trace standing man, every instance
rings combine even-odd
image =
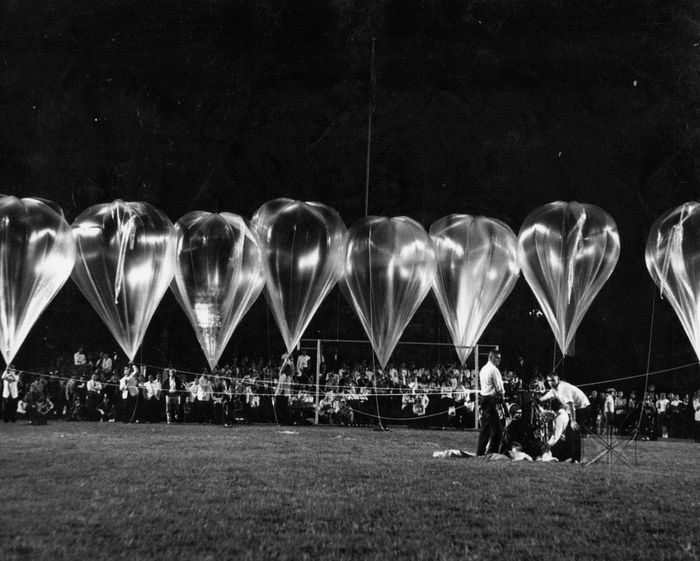
[[[582,390],[571,384],[560,380],[559,376],[555,372],[547,376],[547,381],[550,386],[550,390],[545,393],[540,399],[540,401],[555,399],[559,400],[569,414],[570,420],[570,425],[573,432],[572,453],[572,462],[581,462],[581,428],[586,426],[589,420],[591,407],[588,398]]]
[[[482,367],[479,373],[480,391],[479,397],[481,412],[481,429],[479,435],[477,447],[477,456],[482,456],[488,453],[497,453],[501,444],[503,429],[498,411],[498,405],[503,402],[504,394],[503,381],[498,367],[502,356],[498,350],[494,350],[489,353],[488,363]]]
[[[103,387],[101,381],[99,380],[97,372],[93,372],[91,378],[86,385],[86,403],[87,417],[89,421],[96,421],[101,419],[102,415],[98,412],[98,408],[102,401],[102,393]]]
[[[167,424],[171,424],[174,420],[181,421],[180,414],[179,416],[180,397],[184,388],[182,383],[179,378],[176,377],[176,371],[172,368],[167,368],[167,377],[162,384],[162,388],[166,398],[165,408]]]
[[[4,422],[15,422],[18,400],[18,385],[19,377],[16,372],[13,365],[9,365],[2,375],[3,387],[2,397],[3,399],[3,412]]]

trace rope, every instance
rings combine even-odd
[[[690,367],[700,365],[700,362],[695,362],[686,364],[679,366],[669,368],[641,374],[623,377],[608,379],[607,380],[578,384],[579,387],[607,384],[611,382],[620,381],[648,376],[652,376],[658,374],[679,370]]]

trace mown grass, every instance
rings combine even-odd
[[[433,450],[452,448],[474,449],[476,433],[398,429],[389,432],[325,427],[294,428],[292,435],[273,425],[234,427],[55,423],[43,427],[0,425],[0,513],[0,559],[36,559],[242,559],[506,559],[697,559],[700,554],[700,446],[690,442],[641,442],[637,444],[638,469],[600,463],[585,469],[580,465],[484,462],[471,459],[433,459]],[[589,457],[598,446],[588,440],[586,453]]]

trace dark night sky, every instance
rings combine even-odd
[[[593,380],[645,372],[654,288],[644,265],[643,252],[651,222],[668,209],[698,197],[700,109],[700,5],[689,0],[546,1],[526,0],[462,0],[356,2],[352,0],[152,2],[62,0],[49,2],[3,2],[0,9],[0,191],[21,196],[44,196],[61,205],[70,221],[89,205],[117,199],[150,201],[175,220],[190,210],[230,211],[249,217],[263,202],[280,196],[321,201],[337,209],[348,226],[363,215],[370,43],[376,37],[376,103],[369,213],[412,216],[425,225],[454,212],[502,218],[516,233],[526,215],[538,206],[557,199],[597,203],[615,218],[621,235],[622,252],[618,268],[589,311],[576,340],[576,356],[564,364],[573,378]],[[96,350],[111,339],[75,287],[70,282],[38,323],[17,362],[42,362],[47,353],[67,353],[81,341]],[[547,324],[527,315],[537,304],[523,278],[481,340],[502,345],[507,361],[522,353],[531,364],[551,365],[553,340]],[[143,359],[200,367],[205,361],[172,295],[167,295],[147,335]],[[697,360],[667,302],[656,302],[651,370]],[[225,356],[279,354],[283,345],[261,298],[242,324]],[[362,335],[346,303],[334,290],[307,333],[346,337]],[[434,301],[427,299],[403,339],[448,340]],[[680,373],[673,382],[685,384],[696,372]],[[432,348],[430,358],[449,358]]]

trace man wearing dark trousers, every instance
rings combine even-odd
[[[547,382],[551,389],[541,397],[539,401],[543,401],[556,398],[562,404],[569,414],[570,422],[570,426],[573,432],[573,447],[572,462],[582,462],[581,426],[585,427],[589,420],[591,407],[588,398],[583,391],[571,384],[561,380],[557,374],[552,373],[547,376]]]
[[[503,430],[497,409],[504,397],[504,389],[502,377],[498,368],[501,358],[500,351],[494,350],[489,353],[488,363],[482,367],[479,373],[480,390],[479,399],[481,414],[481,429],[479,435],[477,447],[477,456],[482,456],[488,453],[497,453],[501,443]]]

